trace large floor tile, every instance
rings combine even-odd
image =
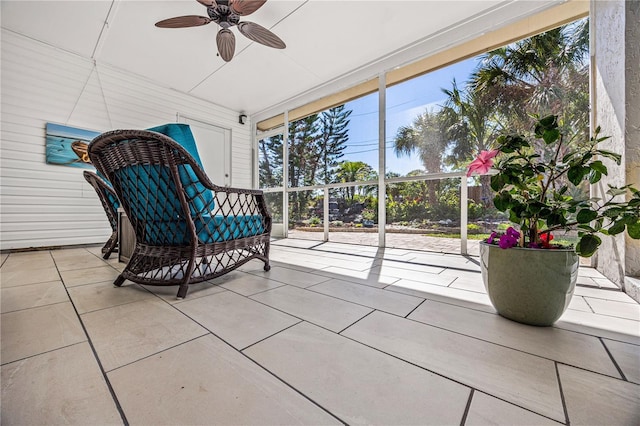
[[[38,251],[34,252],[14,253],[6,255],[6,259],[2,264],[0,271],[2,274],[24,270],[34,271],[40,269],[54,268],[55,264],[49,251]]]
[[[1,366],[2,385],[1,412],[1,423],[8,425],[46,425],[67,424],[90,425],[111,425],[122,424],[122,420],[88,343],[84,342]]]
[[[1,357],[2,363],[7,363],[81,342],[86,341],[86,336],[71,303],[65,302],[56,304],[39,307],[8,313],[1,315]]]
[[[286,328],[300,321],[300,320],[255,301],[228,291],[194,300],[189,300],[175,306],[180,310],[206,328],[236,348],[242,349]]]
[[[65,248],[57,250],[52,250],[51,253],[52,257],[57,261],[77,258],[79,256],[83,256],[91,253],[85,247],[77,247],[75,248]]]
[[[0,300],[1,312],[3,313],[25,309],[68,301],[68,295],[61,281],[54,281],[52,282],[42,283],[3,288],[0,291]]]
[[[97,283],[111,280],[112,282],[119,276],[120,272],[110,266],[106,265],[100,267],[96,267],[88,269],[82,269],[66,271],[61,271],[60,274],[64,283],[67,288],[75,286]]]
[[[82,318],[90,337],[106,371],[114,369],[169,348],[207,333],[205,329],[195,323],[174,308],[161,301],[150,300],[125,304],[84,314]]]
[[[127,283],[120,287],[115,287],[111,281],[105,282],[80,286],[72,287],[68,289],[69,294],[79,314],[83,314],[89,312],[147,299],[153,299],[155,296],[134,283]]]
[[[245,425],[255,424],[278,425],[308,424],[313,425],[340,424],[337,420],[238,352],[210,334],[119,369],[107,374],[120,401],[128,421],[132,424],[163,425]]]
[[[219,286],[245,296],[248,296],[285,285],[284,283],[261,276],[254,275],[249,273],[245,273],[236,275],[233,280],[229,280]]]
[[[481,276],[477,275],[477,276],[473,278],[461,277],[456,277],[455,280],[447,287],[453,288],[480,293],[487,293]]]
[[[640,345],[640,329],[639,322],[622,318],[575,310],[567,310],[562,316],[553,326],[564,329],[625,342],[633,344]]]
[[[620,368],[628,381],[638,384],[640,384],[640,346],[606,339],[603,340],[606,346]]]
[[[468,307],[489,312],[496,312],[493,307],[487,294],[483,293],[469,291],[456,288],[447,287],[416,281],[402,279],[386,287],[385,290],[397,292],[414,296],[443,302],[459,306]]]
[[[317,246],[323,244],[323,241],[297,239],[291,238],[282,239],[271,242],[271,245],[278,246],[291,247],[309,249]]]
[[[266,272],[265,271],[254,273],[255,275],[264,277],[272,280],[302,288],[317,284],[328,280],[329,278],[323,276],[282,267],[273,267],[270,271]]]
[[[595,313],[628,319],[640,322],[640,304],[633,304],[622,302],[610,301],[601,299],[585,297],[586,301],[591,307]]]
[[[389,266],[384,265],[372,267],[370,270],[371,273],[402,279],[409,279],[437,285],[447,286],[453,282],[453,279],[449,277],[439,275],[444,269],[439,267],[425,266],[421,266],[421,271],[412,270]]]
[[[307,395],[314,401],[336,415],[347,424],[416,425],[435,425],[460,424],[471,389],[377,351],[373,351],[366,347],[343,337],[307,323],[302,323],[247,349],[245,353],[299,391]]]
[[[554,362],[501,346],[384,313],[374,312],[343,332],[344,335],[459,382],[559,421],[565,421]]]
[[[601,278],[605,278],[603,274],[598,271],[597,269],[589,267],[580,267],[578,271],[579,275],[579,277],[586,277]]]
[[[309,290],[331,296],[368,307],[401,316],[406,316],[420,304],[424,299],[413,296],[392,292],[376,288],[340,280],[333,279],[328,281],[308,288]]]
[[[592,308],[589,305],[586,301],[584,297],[578,296],[574,294],[571,300],[567,309],[577,310],[585,312],[593,312]]]
[[[279,253],[277,254],[270,254],[270,261],[273,261],[272,265],[305,272],[320,270],[327,267],[327,263],[314,262],[313,260],[305,259],[299,259],[299,256],[286,253]],[[247,271],[247,272],[259,274],[263,272],[263,268],[259,268],[259,270],[253,271]]]
[[[251,296],[251,298],[294,316],[336,332],[340,331],[371,312],[371,309],[338,299],[291,286],[284,286]]]
[[[580,425],[605,425],[609,426],[624,425],[637,425],[640,418],[640,385],[614,379],[568,366],[559,365],[558,369],[569,420],[571,424]]]
[[[427,324],[529,353],[619,378],[619,373],[599,339],[595,337],[550,327],[535,327],[522,324],[506,319],[496,314],[487,313],[432,301],[427,301],[410,314],[409,318]]]
[[[383,288],[399,280],[398,278],[383,276],[366,271],[358,271],[336,267],[328,267],[324,269],[316,271],[316,274],[328,277],[370,286],[379,288]]]
[[[192,300],[197,298],[204,297],[224,291],[224,289],[214,284],[213,280],[209,280],[189,285],[188,293],[184,299],[177,298],[177,294],[179,289],[179,285],[142,285],[142,287],[164,300],[166,302],[172,304],[178,304],[183,302],[186,300]]]
[[[552,425],[559,426],[557,422],[524,409],[481,392],[474,392],[465,423],[465,426],[486,426],[493,425],[497,426],[501,425],[520,426],[534,426]]]
[[[404,269],[419,270],[417,263],[424,268],[427,264],[431,267],[439,267],[454,268],[468,270],[479,270],[479,267],[464,257],[460,256],[447,256],[443,254],[438,254],[434,253],[430,254],[417,254],[411,258],[411,263],[402,262],[386,261],[383,264],[387,266],[396,266]]]
[[[592,279],[596,284],[598,287],[603,289],[618,290],[620,289],[617,285],[605,277],[600,278],[596,277],[592,277]]]
[[[591,288],[591,287],[576,286],[574,293],[574,296],[582,296],[586,297],[606,300],[636,304],[638,303],[628,295],[621,291],[604,291],[600,289]]]
[[[73,256],[59,258],[55,258],[55,262],[58,270],[63,271],[92,268],[97,267],[104,266],[108,263],[101,257],[98,257],[88,251],[84,251],[84,253]]]
[[[29,266],[25,266],[24,268],[16,269],[9,271],[5,271],[3,267],[0,273],[0,287],[5,288],[40,283],[55,281],[60,280],[60,276],[55,266],[50,266],[42,268],[33,269]]]

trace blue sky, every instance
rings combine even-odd
[[[387,164],[386,170],[400,173],[405,176],[410,171],[424,168],[416,155],[397,158],[391,149],[394,137],[399,127],[405,125],[410,125],[415,117],[428,109],[437,111],[446,98],[441,88],[451,89],[454,77],[460,88],[463,87],[477,62],[477,57],[463,61],[388,88],[386,93],[387,101],[387,124],[386,128]],[[378,161],[378,95],[376,93],[347,103],[344,108],[353,110],[350,118],[348,147],[344,152],[343,160],[354,161],[363,161],[377,169]]]

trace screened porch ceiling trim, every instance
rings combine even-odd
[[[567,2],[496,30],[459,45],[435,54],[407,65],[387,72],[386,77],[387,86],[391,86],[449,65],[511,43],[549,30],[589,15],[589,1],[581,0],[571,0]],[[310,115],[342,104],[377,91],[378,87],[377,77],[357,85],[293,109],[289,111],[289,120],[294,121]],[[267,131],[284,125],[284,114],[280,114],[257,123],[257,131]]]

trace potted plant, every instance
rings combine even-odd
[[[601,158],[608,158],[620,165],[621,155],[598,148],[598,143],[609,138],[599,136],[600,127],[588,141],[569,145],[560,129],[557,117],[553,115],[538,119],[532,136],[511,134],[499,136],[495,150],[483,151],[469,166],[467,175],[487,173],[492,166],[496,173],[491,176],[491,188],[495,191],[494,204],[499,211],[506,212],[514,226],[502,234],[493,232],[487,240],[480,243],[481,266],[485,287],[493,305],[501,316],[523,323],[542,326],[551,325],[564,313],[572,297],[577,277],[579,256],[590,257],[596,252],[602,241],[599,235],[615,235],[626,231],[631,238],[640,239],[640,191],[631,185],[609,188],[606,200],[573,195],[568,185],[578,186],[587,182],[595,185],[608,171]],[[554,232],[577,230],[578,242],[574,245],[553,243]]]

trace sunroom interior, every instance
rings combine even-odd
[[[553,327],[533,327],[498,316],[484,288],[471,209],[481,197],[459,163],[431,171],[418,152],[394,147],[399,114],[406,124],[437,104],[421,93],[437,72],[449,87],[462,84],[455,67],[470,71],[484,53],[562,26],[585,21],[589,31],[587,124],[611,136],[605,148],[622,153],[622,167],[612,168],[592,194],[601,194],[606,186],[640,183],[640,44],[638,3],[620,0],[372,1],[270,0],[245,19],[266,27],[287,43],[284,50],[271,49],[237,34],[234,58],[227,62],[216,53],[216,24],[180,29],[155,28],[155,22],[178,15],[206,15],[205,0],[143,1],[1,1],[1,236],[1,422],[8,424],[550,424],[637,424],[640,420],[640,243],[622,235],[606,238],[595,256],[581,259],[577,286],[569,308]],[[112,232],[95,192],[82,176],[85,164],[50,164],[45,140],[49,125],[67,126],[96,134],[115,129],[145,129],[173,121],[191,125],[206,174],[218,185],[262,189],[274,220],[268,272],[254,260],[221,277],[193,286],[186,299],[176,300],[174,289],[128,283],[115,289],[112,284],[126,264],[121,253],[104,260],[100,249]],[[367,163],[368,173],[336,178],[338,160],[324,165],[335,168],[332,180],[319,166],[316,178],[294,180],[297,124],[339,108],[351,124],[349,140],[337,159]],[[399,187],[429,190],[436,181],[441,195],[446,187],[456,203],[422,222],[439,229],[433,236],[393,209]]]

